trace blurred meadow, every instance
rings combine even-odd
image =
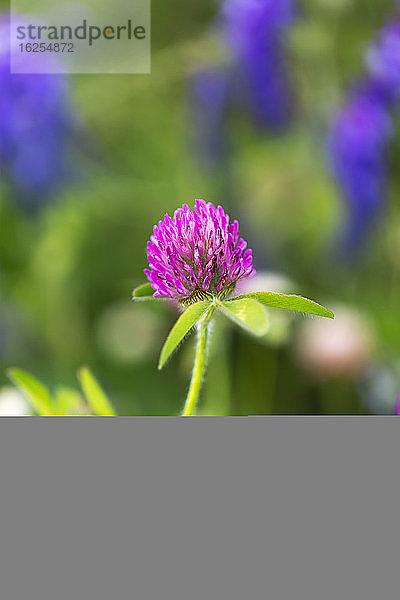
[[[89,75],[53,76],[36,90],[19,75],[10,76],[0,55],[0,414],[24,414],[30,411],[8,378],[7,368],[18,367],[33,374],[52,390],[74,390],[79,405],[78,368],[88,364],[121,415],[178,415],[189,383],[194,347],[193,335],[161,372],[156,369],[162,344],[177,315],[167,304],[131,302],[132,289],[145,281],[146,245],[153,227],[164,214],[199,197],[223,206],[240,224],[240,232],[253,250],[257,277],[247,282],[252,288],[305,294],[335,311],[335,322],[270,310],[271,328],[262,339],[254,339],[217,318],[211,342],[208,369],[197,415],[294,414],[394,414],[400,391],[400,173],[397,165],[400,152],[400,9],[393,0],[274,0],[287,11],[281,20],[273,13],[243,32],[227,6],[212,0],[152,0],[152,71],[150,75]],[[253,0],[230,0],[245,11]],[[261,42],[250,49],[242,35]],[[3,55],[4,28],[0,48]]]

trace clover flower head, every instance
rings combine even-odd
[[[232,293],[238,280],[255,273],[252,263],[252,251],[247,248],[247,244],[239,235],[239,226],[235,219],[231,224],[229,217],[221,206],[217,207],[198,198],[193,209],[185,204],[174,212],[173,219],[167,214],[156,225],[147,247],[149,269],[145,269],[145,273],[154,291],[154,297],[168,297],[179,300],[183,305],[213,296],[226,297]]]

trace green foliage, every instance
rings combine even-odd
[[[86,408],[83,403],[83,397],[77,390],[64,386],[58,386],[55,391],[53,404],[54,403],[56,410],[56,416],[71,415],[78,415],[82,416],[91,414],[87,406]]]
[[[272,308],[277,308],[290,310],[313,314],[319,316],[334,319],[334,314],[329,310],[323,306],[309,299],[300,296],[269,292],[253,292],[239,296],[232,300],[244,299],[246,298],[253,299],[267,307]]]
[[[39,381],[27,372],[17,368],[12,368],[7,371],[7,373],[10,379],[14,384],[24,395],[36,413],[42,416],[52,416],[56,413],[51,396],[48,389]]]
[[[175,324],[169,334],[161,352],[158,368],[162,368],[169,357],[185,336],[206,312],[210,310],[208,317],[210,317],[215,307],[236,324],[247,331],[257,336],[262,336],[267,333],[269,326],[269,318],[263,306],[270,307],[288,309],[330,318],[334,318],[333,313],[324,307],[311,300],[295,295],[291,295],[268,292],[256,292],[239,296],[223,302],[209,300],[197,302],[191,305],[184,311]],[[140,291],[147,286],[141,286]]]
[[[132,300],[137,301],[154,300],[153,295],[154,291],[150,284],[151,283],[145,283],[133,289]]]
[[[95,378],[87,367],[82,367],[77,374],[80,381],[83,392],[87,401],[88,410],[85,410],[82,395],[77,391],[71,388],[63,386],[57,387],[53,396],[50,393],[47,387],[30,374],[20,369],[14,368],[9,369],[7,373],[10,379],[14,384],[24,395],[32,407],[35,413],[40,416],[56,416],[80,414],[80,415],[115,416],[115,412],[111,403]]]
[[[257,336],[261,336],[267,333],[269,325],[267,313],[263,306],[255,300],[247,298],[243,298],[241,299],[234,299],[223,302],[219,307],[222,313],[238,325],[247,331]]]
[[[78,373],[78,378],[87,401],[94,414],[100,416],[117,416],[109,400],[96,379],[87,367],[82,367]]]
[[[212,306],[212,302],[207,300],[194,303],[185,310],[176,322],[169,334],[161,352],[158,368],[161,369],[171,354],[186,335],[199,320]]]

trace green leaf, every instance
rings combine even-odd
[[[223,302],[218,305],[221,311],[229,318],[244,329],[253,334],[259,336],[266,334],[268,330],[269,322],[267,314],[263,306],[253,299],[244,298],[242,299],[235,299]]]
[[[74,411],[78,409],[83,403],[83,399],[81,395],[77,390],[63,386],[59,386],[55,391],[55,404],[57,415],[64,416],[74,414]]]
[[[267,307],[285,309],[313,314],[319,316],[334,319],[334,314],[329,310],[323,306],[309,299],[300,296],[269,292],[252,292],[234,298],[228,302],[235,301],[239,299],[246,298],[253,299]]]
[[[78,372],[78,378],[85,396],[89,405],[95,414],[99,416],[117,416],[112,405],[108,398],[96,379],[87,367],[81,367]]]
[[[150,284],[151,283],[145,283],[133,289],[132,298],[134,301],[138,301],[155,300],[157,299],[153,298],[154,291]]]
[[[196,323],[207,311],[212,305],[212,301],[206,300],[197,302],[189,306],[182,314],[176,322],[169,334],[161,352],[158,368],[162,369],[166,361],[184,337]]]
[[[55,414],[51,396],[47,388],[38,380],[28,373],[20,369],[12,368],[7,371],[7,375],[14,384],[26,397],[37,414],[41,416],[50,416]]]

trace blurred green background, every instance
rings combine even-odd
[[[365,47],[394,12],[390,0],[307,0],[301,4],[301,13],[288,32],[289,55],[297,106],[295,123],[281,135],[259,135],[238,109],[231,121],[233,145],[228,184],[226,173],[205,171],[199,164],[193,147],[192,120],[187,91],[188,79],[199,67],[219,61],[218,39],[211,26],[219,8],[212,0],[152,2],[152,75],[71,75],[73,104],[81,123],[76,146],[80,174],[34,217],[28,215],[18,206],[5,182],[0,182],[0,268],[1,388],[10,385],[4,370],[15,365],[33,373],[51,387],[60,383],[77,388],[76,373],[81,364],[90,366],[122,415],[176,415],[181,410],[190,377],[194,339],[182,347],[161,373],[157,371],[158,354],[177,313],[162,304],[131,303],[131,290],[145,280],[146,244],[154,224],[166,213],[199,197],[221,205],[240,221],[241,231],[255,252],[255,266],[266,282],[313,298],[338,312],[335,329],[319,330],[320,321],[275,313],[271,332],[262,340],[252,339],[226,323],[217,321],[210,351],[209,367],[198,414],[217,415],[276,414],[360,414],[393,412],[399,385],[400,303],[400,177],[396,166],[400,148],[400,135],[391,143],[390,198],[383,220],[356,264],[337,263],[326,251],[343,218],[343,200],[325,162],[324,145],[329,125],[351,82],[363,74]]]

